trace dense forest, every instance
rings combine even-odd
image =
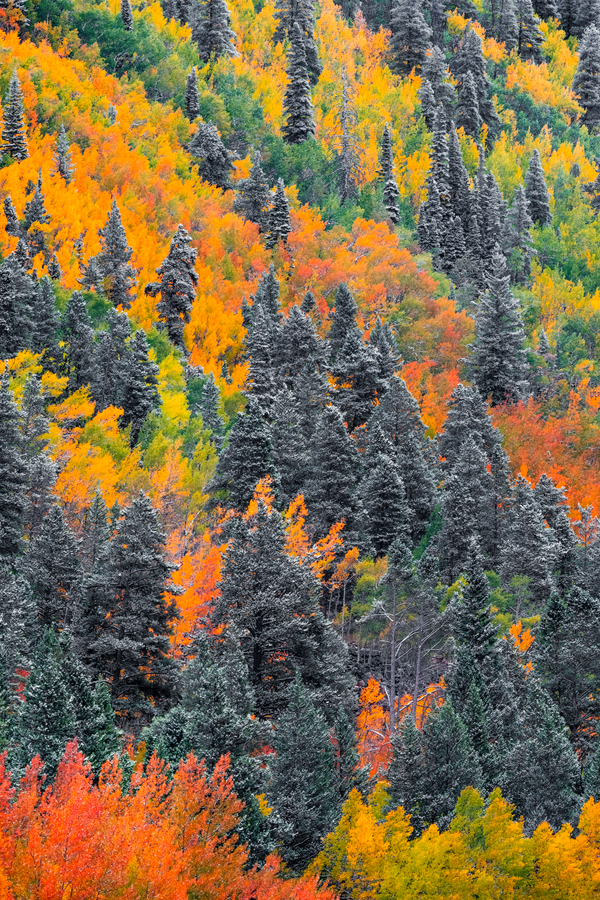
[[[600,368],[600,2],[593,0],[357,0],[48,0],[0,0],[0,900],[406,900],[412,898],[580,898],[600,896]]]

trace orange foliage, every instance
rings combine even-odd
[[[200,900],[230,900],[234,897],[261,900],[287,900],[297,896],[305,900],[335,900],[330,890],[318,890],[316,878],[280,881],[278,859],[270,857],[262,871],[246,871],[247,851],[239,845],[235,831],[242,805],[233,792],[227,757],[221,759],[210,776],[193,755],[182,761],[172,779],[167,778],[168,767],[154,755],[145,767],[138,763],[127,792],[121,790],[121,774],[115,759],[104,764],[97,784],[75,741],[68,745],[53,785],[44,790],[41,760],[37,756],[29,766],[15,801],[2,758],[0,762],[0,896],[5,900],[94,900],[98,898],[132,900],[143,896],[147,900],[185,900],[192,895]]]

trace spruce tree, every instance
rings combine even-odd
[[[584,111],[581,120],[593,133],[600,125],[600,25],[591,24],[586,30],[581,41],[578,52],[579,58],[577,69],[573,82],[572,89],[575,97]]]
[[[123,226],[120,212],[116,199],[113,198],[106,225],[98,232],[102,250],[95,260],[104,283],[103,285],[108,298],[115,307],[121,306],[124,310],[129,308],[132,299],[131,292],[135,287],[136,271],[130,264],[133,252],[127,241],[127,236]]]
[[[423,820],[424,806],[424,784],[425,780],[423,742],[421,731],[415,726],[412,716],[407,715],[403,720],[398,730],[391,738],[393,754],[388,773],[392,801],[395,806],[401,806],[410,817],[415,836],[419,836],[428,823]]]
[[[519,24],[516,13],[514,0],[503,0],[498,20],[497,34],[498,40],[503,42],[508,52],[512,50],[517,46],[519,38]]]
[[[409,0],[394,0],[390,18],[390,23],[392,31],[391,48],[392,58],[392,69],[400,75],[409,75],[413,69],[419,74],[426,58],[426,54],[432,35],[432,31],[425,20],[420,3],[414,3]]]
[[[288,706],[280,718],[274,739],[275,759],[272,765],[272,775],[267,794],[268,801],[281,821],[282,857],[294,872],[302,872],[309,861],[318,853],[323,839],[331,830],[339,818],[340,806],[335,775],[335,764],[329,726],[324,716],[314,705],[308,692],[297,675],[291,687]]]
[[[132,11],[131,0],[121,0],[121,10],[120,8],[122,22],[126,31],[131,33],[134,29],[133,13]]]
[[[357,110],[352,96],[346,71],[342,68],[341,79],[341,87],[337,112],[337,120],[340,132],[337,147],[337,166],[339,181],[339,194],[342,205],[347,201],[357,197],[358,187],[359,161],[356,134],[358,119]]]
[[[488,290],[482,295],[475,319],[475,340],[471,353],[470,363],[476,384],[483,397],[490,398],[493,405],[524,399],[527,392],[525,381],[527,372],[524,345],[525,337],[518,302],[510,292],[510,278],[504,257],[497,244],[494,251],[491,271],[487,274]]]
[[[441,47],[435,44],[428,48],[422,70],[423,77],[428,80],[431,85],[436,105],[441,104],[448,115],[450,115],[455,99],[455,89],[450,79],[445,52]]]
[[[146,285],[145,294],[156,297],[160,292],[161,298],[156,307],[160,321],[164,323],[170,340],[185,353],[185,346],[183,336],[184,325],[189,322],[193,303],[195,299],[198,275],[195,269],[197,250],[188,246],[192,238],[181,223],[171,242],[169,253],[161,265],[156,271],[160,280]]]
[[[238,520],[223,558],[219,597],[215,601],[210,623],[223,637],[237,635],[242,652],[246,660],[256,700],[256,711],[262,717],[277,716],[288,706],[290,685],[298,674],[311,695],[312,700],[327,716],[331,724],[340,706],[351,709],[353,705],[351,679],[347,671],[347,649],[319,608],[317,583],[309,567],[286,553],[286,536],[281,515],[273,510],[268,510],[260,501],[256,514],[248,521]]]
[[[537,16],[542,20],[546,20],[554,18],[560,19],[559,6],[556,0],[536,0],[533,4],[534,10]]]
[[[476,84],[472,73],[469,69],[466,73],[459,87],[458,98],[455,116],[455,124],[456,128],[462,127],[466,133],[475,139],[478,138],[482,123],[482,120],[479,109],[479,103]]]
[[[23,95],[15,67],[9,84],[9,88],[2,107],[3,115],[2,143],[1,148],[2,152],[9,155],[16,161],[21,161],[29,157],[28,148]]]
[[[532,4],[532,0],[517,0],[518,40],[517,46],[518,52],[522,59],[531,61],[537,64],[543,62],[543,56],[541,50],[541,46],[545,38],[539,28],[539,18],[535,15]]]
[[[430,177],[427,184],[428,188],[427,200],[421,203],[417,228],[419,243],[422,249],[429,252],[436,252],[442,244],[445,233],[439,189],[435,178]]]
[[[185,96],[185,110],[188,118],[192,123],[200,114],[200,101],[196,68],[194,65],[187,77]]]
[[[56,253],[53,253],[47,265],[48,274],[51,279],[55,281],[60,282],[62,278],[62,272]]]
[[[515,193],[513,203],[508,213],[502,241],[512,281],[519,284],[526,284],[529,278],[532,258],[535,254],[531,232],[533,221],[529,213],[529,203],[523,186],[519,185]]]
[[[223,55],[232,56],[238,56],[235,46],[236,36],[230,26],[230,13],[225,0],[201,0],[192,22],[192,39],[197,43],[200,59],[205,63],[209,62],[211,57],[218,58]]]
[[[291,46],[288,54],[287,69],[288,82],[284,99],[284,113],[286,121],[282,129],[282,133],[286,142],[290,144],[297,144],[305,141],[315,134],[315,129],[313,107],[311,99],[310,84],[303,37],[300,25],[296,20],[291,33]]]
[[[275,17],[277,24],[273,37],[274,42],[282,42],[286,36],[291,39],[292,32],[295,24],[299,23],[302,33],[310,81],[313,86],[317,84],[322,70],[319,60],[314,35],[314,0],[276,0],[275,9]]]
[[[399,204],[400,194],[396,180],[392,176],[387,179],[384,186],[383,195],[383,201],[391,222],[395,225],[399,224],[401,217]]]
[[[136,444],[143,424],[148,414],[160,406],[160,398],[157,387],[158,383],[158,366],[149,359],[149,346],[144,331],[140,328],[129,341],[129,352],[125,358],[122,376],[122,397],[123,415],[120,420],[123,426],[131,426],[130,441],[132,447]]]
[[[77,595],[80,585],[82,572],[78,556],[78,542],[65,520],[60,506],[55,502],[43,521],[39,532],[31,542],[26,558],[25,564],[37,608],[38,619],[42,628],[50,626],[60,628],[67,626],[73,626],[76,615]]]
[[[383,453],[377,453],[367,460],[367,470],[359,491],[362,498],[362,507],[364,511],[363,527],[366,537],[366,544],[376,558],[387,555],[389,548],[396,539],[410,540],[410,514],[403,482],[390,456]]]
[[[21,236],[21,230],[15,208],[10,195],[8,193],[3,202],[3,209],[6,221],[5,231],[9,235],[19,237]]]
[[[41,173],[41,169],[38,173],[38,177],[33,196],[26,204],[24,214],[24,227],[28,231],[34,223],[45,224],[49,222],[51,217],[47,212],[45,208],[45,202],[43,194],[43,186]]]
[[[157,711],[169,701],[175,690],[176,665],[170,654],[169,638],[177,613],[175,603],[167,597],[171,567],[165,559],[165,536],[160,530],[157,515],[148,498],[141,492],[119,519],[110,547],[108,562],[112,600],[108,613],[100,625],[100,632],[94,650],[96,665],[109,687],[114,708],[134,727],[150,720]]]
[[[500,123],[493,102],[489,96],[490,83],[487,74],[485,61],[483,56],[482,39],[469,24],[466,28],[458,49],[451,63],[452,72],[461,87],[467,75],[470,70],[476,84],[479,107],[479,112],[484,123],[487,125],[493,135],[498,131]]]
[[[454,632],[458,645],[466,648],[480,666],[489,657],[495,643],[495,629],[490,608],[491,603],[489,583],[483,568],[483,559],[477,543],[474,539],[470,545],[464,571],[467,583],[463,591],[455,616]]]
[[[214,478],[210,486],[215,504],[219,503],[229,509],[233,508],[245,511],[254,493],[258,481],[267,476],[275,477],[275,470],[272,456],[271,437],[262,415],[258,402],[251,397],[244,412],[239,413],[230,431],[228,443],[221,453]]]
[[[203,387],[200,403],[200,411],[202,418],[204,428],[210,431],[210,440],[218,451],[221,449],[224,437],[224,423],[220,412],[221,402],[219,388],[211,371]]]
[[[238,188],[234,205],[235,211],[241,214],[248,220],[256,223],[262,232],[268,229],[270,199],[270,193],[265,174],[261,166],[261,154],[257,151],[254,156],[249,178],[241,181]]]
[[[189,151],[193,160],[192,165],[197,165],[200,177],[209,183],[224,190],[229,187],[229,178],[233,167],[230,154],[224,146],[217,128],[210,123],[199,122],[198,128],[189,145]]]
[[[288,236],[292,229],[290,217],[289,206],[283,181],[280,177],[278,181],[272,207],[269,212],[269,227],[265,242],[266,246],[270,248],[276,247],[280,241],[286,244]]]
[[[350,432],[366,423],[377,401],[378,391],[381,387],[379,379],[379,363],[373,347],[363,341],[358,328],[356,327],[349,331],[341,352],[331,370],[338,386],[337,402]]]
[[[422,83],[417,93],[421,104],[421,112],[428,130],[432,131],[434,126],[437,104],[433,88],[430,82],[427,78],[422,78]]]
[[[525,192],[529,205],[529,211],[534,223],[543,227],[552,224],[552,214],[550,210],[550,196],[547,188],[538,150],[535,148],[530,161],[525,183]]]
[[[68,301],[61,322],[61,336],[64,343],[64,353],[60,369],[62,375],[68,377],[68,388],[71,393],[88,383],[90,379],[89,367],[94,337],[94,333],[90,317],[81,293],[75,290]]]
[[[552,547],[549,533],[529,482],[521,476],[518,477],[514,494],[503,533],[503,545],[501,553],[501,573],[504,584],[508,590],[514,576],[526,576],[529,580],[529,588],[534,603],[539,604],[548,598],[552,589],[551,571],[552,565]]]
[[[355,318],[357,313],[357,307],[353,297],[345,283],[338,286],[336,293],[335,306],[332,316],[332,323],[328,335],[332,361],[335,361],[342,350],[349,332],[356,328]]]
[[[273,404],[277,387],[275,370],[267,317],[263,305],[259,305],[253,317],[252,325],[247,336],[246,345],[249,358],[248,389],[246,394],[258,403],[264,417],[268,420],[270,419],[270,410]]]
[[[75,169],[72,159],[70,146],[64,126],[62,124],[56,143],[56,152],[54,156],[54,174],[58,175],[63,178],[67,186],[71,182]]]
[[[23,547],[23,532],[24,520],[27,503],[26,495],[27,487],[27,469],[22,450],[21,423],[21,415],[14,401],[6,375],[0,381],[0,560],[5,561],[20,553]]]
[[[351,532],[354,526],[354,516],[355,504],[354,497],[357,468],[356,451],[340,412],[335,406],[329,406],[324,409],[313,435],[309,448],[311,468],[305,496],[309,512],[309,521],[313,528],[317,539],[325,536],[333,524],[345,518],[345,532]]]
[[[385,184],[388,179],[393,175],[394,164],[393,159],[393,152],[390,131],[386,122],[384,129],[381,142],[379,162],[378,175],[381,181]]]
[[[579,0],[574,6],[570,30],[570,35],[573,35],[580,39],[584,36],[586,29],[591,26],[600,27],[600,3],[596,0]]]
[[[20,250],[25,249],[20,240],[16,251],[7,256],[0,265],[0,358],[7,359],[15,356],[29,345],[31,336],[32,314],[36,298],[36,284],[25,268],[28,264]]]

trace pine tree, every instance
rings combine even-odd
[[[230,431],[228,444],[221,453],[214,478],[210,486],[216,502],[226,507],[245,511],[254,493],[258,481],[267,476],[275,477],[270,434],[257,401],[250,397],[245,412],[239,413]]]
[[[295,24],[299,23],[302,33],[310,81],[313,86],[317,84],[322,70],[319,60],[314,35],[314,0],[276,0],[275,9],[275,17],[277,24],[273,37],[274,42],[283,42],[286,36],[291,39],[292,32]]]
[[[542,20],[546,20],[554,18],[560,19],[559,7],[556,0],[536,0],[533,4],[534,10],[537,16]]]
[[[266,231],[268,226],[270,199],[270,192],[264,171],[262,170],[260,153],[257,151],[254,156],[249,178],[240,182],[234,205],[235,211],[243,215],[248,220],[256,223],[261,231]]]
[[[466,648],[480,666],[488,658],[495,644],[495,629],[490,608],[491,604],[489,583],[483,568],[483,559],[476,541],[472,540],[464,571],[467,583],[456,611],[454,632],[458,645]]]
[[[417,93],[421,104],[421,112],[428,130],[432,131],[434,126],[437,104],[433,88],[429,80],[422,78],[422,83]]]
[[[48,274],[51,279],[55,281],[60,282],[62,278],[62,272],[56,253],[53,253],[47,265]]]
[[[292,144],[302,143],[315,134],[313,107],[310,94],[310,83],[303,37],[300,25],[296,20],[291,33],[291,45],[288,53],[287,72],[288,81],[284,101],[284,113],[287,117],[282,129],[282,133],[287,143]]]
[[[286,245],[288,236],[292,229],[288,201],[286,196],[284,184],[282,179],[278,179],[275,195],[272,206],[269,212],[269,229],[266,237],[265,244],[268,248],[276,247],[281,240]]]
[[[282,857],[294,872],[302,872],[308,861],[318,853],[323,839],[335,825],[339,817],[340,807],[335,775],[335,764],[329,726],[323,714],[315,708],[310,696],[297,675],[291,687],[288,707],[280,718],[274,740],[276,756],[272,766],[272,777],[267,796],[282,824]]]
[[[431,85],[436,105],[441,104],[448,115],[450,115],[455,99],[455,91],[450,79],[445,52],[436,43],[428,48],[422,70],[423,77],[428,80]]]
[[[229,187],[229,178],[233,167],[230,154],[224,146],[217,128],[209,123],[200,122],[198,128],[189,145],[189,151],[193,159],[193,165],[198,164],[198,173],[202,179],[224,190]]]
[[[508,52],[512,50],[517,46],[519,38],[519,24],[516,13],[514,0],[503,0],[498,20],[498,27],[497,32],[498,36],[498,40],[503,42]]]
[[[392,176],[387,179],[384,186],[383,195],[383,201],[391,222],[395,225],[399,224],[401,217],[399,204],[400,194],[396,180]]]
[[[75,169],[72,159],[70,145],[68,141],[64,125],[61,125],[60,132],[56,142],[56,152],[54,156],[54,174],[58,175],[63,178],[67,186],[71,182]]]
[[[423,250],[431,252],[438,250],[442,244],[444,234],[442,209],[440,201],[440,193],[435,178],[430,177],[427,184],[428,188],[427,200],[421,203],[417,228],[419,243]]]
[[[185,96],[185,110],[188,118],[192,123],[200,114],[200,100],[196,68],[194,65],[187,77]]]
[[[395,734],[391,738],[393,754],[388,773],[392,802],[397,806],[401,806],[411,816],[411,822],[416,838],[420,835],[427,823],[423,820],[424,806],[424,784],[425,780],[423,742],[422,735],[415,725],[412,716],[406,716]]]
[[[134,28],[133,13],[132,11],[131,0],[121,0],[121,17],[124,28],[128,32],[133,32]]]
[[[390,131],[386,122],[384,128],[381,143],[379,162],[378,175],[381,181],[385,184],[393,175],[394,164],[393,159],[393,152]]]
[[[533,12],[532,0],[517,0],[518,40],[517,48],[518,52],[522,59],[531,61],[537,64],[543,62],[543,56],[541,50],[541,46],[544,41],[544,36],[540,30],[538,17]]]
[[[158,366],[149,359],[149,346],[144,331],[140,328],[129,341],[129,353],[125,358],[124,370],[122,374],[123,389],[122,394],[123,415],[120,421],[124,427],[131,426],[130,441],[132,447],[136,444],[144,421],[149,413],[160,406],[160,398],[157,387],[158,383]]]
[[[171,568],[165,558],[165,537],[159,527],[157,515],[148,498],[141,492],[119,519],[111,544],[108,562],[112,592],[111,608],[102,623],[95,649],[96,663],[110,690],[114,708],[134,727],[148,721],[172,696],[175,690],[176,665],[169,652],[172,623],[177,614],[175,603],[167,598]]]
[[[39,623],[43,627],[52,626],[60,627],[73,626],[76,614],[77,594],[81,579],[81,568],[78,556],[78,543],[73,533],[65,521],[60,505],[54,503],[43,521],[39,532],[30,544],[25,563],[37,607]]]
[[[524,345],[525,337],[518,302],[510,291],[510,276],[507,271],[505,260],[497,244],[492,259],[492,270],[487,274],[488,289],[481,299],[475,320],[476,335],[471,354],[471,366],[475,381],[483,397],[490,397],[493,405],[523,399],[526,395],[525,381],[527,372]]]
[[[145,293],[150,296],[162,295],[157,307],[160,321],[164,323],[170,340],[185,353],[183,334],[184,325],[190,321],[191,310],[195,298],[198,275],[195,269],[197,253],[195,249],[188,246],[192,239],[181,223],[171,242],[168,256],[156,271],[160,280],[146,286]]]
[[[390,23],[392,31],[391,48],[393,70],[401,75],[409,75],[413,69],[419,74],[426,58],[426,52],[432,36],[432,31],[425,20],[420,3],[412,3],[407,0],[395,0],[391,10]]]
[[[600,3],[596,0],[578,0],[574,7],[570,31],[570,35],[573,35],[580,39],[584,36],[586,29],[591,26],[600,27]]]
[[[332,323],[328,334],[332,363],[342,350],[349,332],[356,327],[355,319],[357,312],[357,307],[353,297],[346,284],[342,283],[338,287],[336,293],[335,307],[332,316]]]
[[[270,410],[273,404],[277,388],[276,381],[276,374],[269,331],[269,325],[263,305],[258,305],[253,317],[252,325],[247,336],[246,345],[250,364],[248,376],[248,386],[247,395],[257,402],[264,417],[268,420],[270,419]]]
[[[312,321],[299,306],[293,305],[282,322],[281,331],[278,340],[280,344],[279,363],[279,372],[285,376],[287,384],[292,388],[297,384],[297,376],[312,370],[316,367],[320,370],[324,370],[326,366],[326,355],[325,342],[320,338]]]
[[[15,67],[9,85],[8,93],[4,99],[3,108],[2,152],[9,155],[16,161],[21,161],[29,157],[28,149],[23,95]]]
[[[28,231],[34,223],[45,224],[50,221],[50,217],[45,208],[45,202],[43,194],[43,187],[41,174],[40,170],[32,199],[27,201],[24,213],[24,227]]]
[[[204,428],[209,430],[211,435],[210,440],[218,451],[221,449],[224,437],[224,423],[220,411],[221,401],[219,389],[211,371],[203,387],[200,403],[200,411],[202,418]]]
[[[81,293],[75,290],[67,303],[61,322],[61,336],[65,345],[64,354],[61,366],[61,374],[68,377],[68,388],[71,393],[89,382],[89,366],[94,338],[94,333],[90,317]]]
[[[455,124],[456,128],[462,127],[466,133],[475,139],[478,138],[482,123],[482,120],[479,109],[479,103],[476,84],[472,73],[469,69],[465,75],[462,82],[459,86],[458,99],[455,117]]]
[[[6,221],[5,231],[9,235],[19,237],[21,236],[21,230],[16,211],[10,195],[9,193],[4,199],[3,204],[3,209]]]
[[[349,331],[341,351],[331,371],[338,385],[337,402],[350,432],[366,423],[377,400],[379,385],[379,365],[376,353],[371,346],[363,341],[359,330],[356,326]]]
[[[468,72],[471,71],[476,84],[480,115],[492,134],[496,133],[500,124],[493,102],[489,96],[489,89],[490,83],[487,75],[486,68],[482,47],[482,39],[471,26],[467,25],[458,49],[452,61],[451,70],[461,87]]]
[[[25,249],[20,240],[17,250],[6,257],[0,266],[0,358],[6,359],[11,358],[28,347],[30,342],[32,310],[36,297],[36,284],[25,268],[29,263],[22,258],[26,255],[20,251]]]
[[[192,22],[192,38],[197,43],[199,55],[202,62],[206,63],[210,61],[211,57],[218,58],[223,55],[232,56],[238,56],[235,46],[236,36],[230,26],[230,13],[225,0],[201,0]]]
[[[127,314],[110,309],[107,315],[108,330],[100,333],[95,346],[90,368],[90,380],[92,395],[98,410],[103,410],[111,406],[123,406],[124,373],[130,362],[131,353],[128,344],[131,334],[131,326]]]
[[[512,580],[517,575],[529,577],[529,587],[534,603],[538,604],[547,599],[551,593],[552,585],[550,574],[552,563],[550,536],[529,482],[521,476],[518,476],[514,497],[509,512],[503,535],[504,540],[501,555],[501,576],[508,589]]]
[[[579,59],[576,73],[573,82],[572,89],[575,97],[584,111],[581,120],[592,132],[600,126],[600,26],[592,23],[585,31],[579,47]]]
[[[23,527],[26,508],[27,470],[22,451],[21,424],[21,417],[10,390],[7,377],[0,379],[0,559],[4,561],[20,553],[23,546]]]
[[[364,514],[363,527],[366,533],[367,543],[375,558],[387,555],[390,547],[396,539],[410,540],[410,512],[406,499],[404,485],[396,467],[389,456],[378,452],[375,456],[367,461],[367,470],[359,490],[361,495]]]
[[[506,255],[512,282],[526,284],[530,276],[531,260],[535,253],[531,231],[533,221],[529,213],[529,204],[523,186],[519,185],[515,193],[513,203],[508,213],[503,236],[503,249]]]
[[[552,214],[550,210],[550,196],[547,188],[538,150],[535,148],[530,161],[525,183],[525,192],[529,205],[529,211],[534,223],[543,227],[552,224]]]
[[[345,533],[351,532],[353,527],[355,481],[357,470],[356,451],[340,412],[336,407],[329,406],[324,409],[313,435],[309,448],[311,470],[306,488],[306,500],[309,511],[309,520],[314,529],[316,539],[324,537],[332,526],[341,519],[345,519]]]
[[[124,310],[129,308],[132,299],[131,292],[136,283],[136,270],[129,264],[134,252],[127,242],[127,236],[123,226],[120,212],[116,199],[113,198],[106,225],[98,232],[101,245],[101,252],[95,259],[101,276],[104,282],[104,288],[108,298],[115,307],[121,306]]]

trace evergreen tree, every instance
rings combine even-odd
[[[314,527],[315,538],[323,538],[337,521],[345,519],[345,534],[352,531],[353,525],[355,480],[357,467],[356,452],[340,412],[336,407],[329,406],[324,409],[311,441],[309,449],[311,468],[305,497],[309,511],[309,522]]]
[[[124,310],[129,308],[131,301],[131,291],[135,286],[136,270],[129,264],[134,251],[128,244],[126,232],[122,224],[120,211],[116,199],[113,198],[106,225],[98,232],[102,250],[95,259],[108,298],[115,307],[121,306]]]
[[[202,62],[206,63],[210,61],[211,57],[218,58],[223,55],[234,56],[238,55],[235,45],[236,37],[230,26],[230,13],[225,0],[202,0],[198,4],[192,22],[192,38],[197,43],[199,55]]]
[[[200,412],[202,416],[203,424],[204,428],[209,430],[211,434],[210,440],[219,452],[223,443],[225,427],[220,411],[221,401],[219,389],[211,371],[203,387],[200,403]]]
[[[493,102],[489,96],[489,89],[490,83],[487,75],[486,68],[482,47],[482,38],[471,27],[467,25],[458,49],[452,61],[451,70],[461,87],[469,71],[471,72],[476,85],[480,116],[492,134],[496,133],[500,124]]]
[[[544,41],[544,36],[540,30],[539,25],[539,19],[534,13],[532,4],[532,0],[517,0],[518,40],[517,46],[519,54],[523,60],[529,60],[537,64],[543,62],[543,56],[541,50],[541,46]]]
[[[417,93],[421,104],[421,112],[428,130],[432,131],[434,126],[435,116],[437,109],[437,104],[433,88],[429,80],[422,78],[422,83]]]
[[[348,335],[356,326],[355,319],[357,312],[357,307],[353,297],[346,285],[342,283],[338,287],[336,293],[335,307],[332,316],[332,323],[328,335],[332,361],[336,360],[338,354],[342,351]]]
[[[267,317],[263,306],[259,304],[253,316],[253,321],[247,337],[246,344],[250,363],[247,394],[259,404],[262,414],[268,419],[277,388],[276,383],[276,374],[273,363],[273,358]]]
[[[276,247],[279,242],[287,243],[287,239],[292,229],[288,201],[286,196],[284,184],[282,179],[278,179],[275,195],[272,206],[269,212],[269,228],[265,243],[268,248]]]
[[[398,730],[391,738],[393,753],[388,773],[392,802],[397,806],[401,806],[410,816],[415,836],[418,837],[429,823],[422,818],[426,811],[425,806],[424,787],[425,779],[423,741],[421,731],[415,726],[412,716],[405,716]]]
[[[309,861],[318,853],[323,839],[335,825],[339,817],[340,807],[335,775],[335,764],[329,726],[324,716],[314,705],[308,692],[297,675],[291,687],[288,707],[281,716],[274,738],[276,756],[272,766],[272,776],[267,796],[282,824],[282,857],[293,871],[301,872]]]
[[[80,292],[74,291],[67,304],[61,322],[61,336],[65,345],[64,354],[61,367],[61,374],[68,377],[68,388],[71,393],[89,382],[89,366],[94,337],[93,327],[84,301]]]
[[[185,110],[188,118],[192,123],[200,114],[200,101],[196,68],[194,65],[187,77],[185,96]]]
[[[214,502],[232,508],[245,511],[254,493],[258,481],[267,476],[275,477],[270,434],[257,401],[251,397],[244,412],[239,413],[230,431],[228,443],[221,453],[214,478],[210,486],[214,496]]]
[[[317,583],[309,568],[286,552],[286,536],[280,514],[259,503],[256,514],[248,521],[239,519],[224,555],[220,585],[220,596],[216,599],[211,617],[211,627],[222,629],[219,633],[224,635],[235,631],[248,666],[258,714],[262,716],[278,715],[289,703],[288,689],[298,673],[313,702],[333,720],[339,707],[352,708],[352,680],[347,672],[347,648],[319,609]]]
[[[530,161],[525,183],[525,192],[529,205],[529,211],[534,223],[543,227],[551,224],[553,219],[550,209],[550,197],[547,188],[538,150],[535,148]]]
[[[233,167],[230,155],[223,143],[216,127],[210,123],[200,122],[196,131],[189,145],[189,151],[193,159],[193,164],[197,164],[200,177],[209,183],[224,190],[229,187],[229,178]]]
[[[519,185],[515,193],[513,203],[508,213],[503,238],[503,249],[506,255],[513,282],[523,284],[527,283],[530,274],[531,260],[535,253],[531,233],[533,222],[529,213],[529,204],[523,187]]]
[[[287,384],[292,388],[297,384],[296,380],[301,374],[313,370],[316,366],[320,370],[324,370],[326,353],[323,340],[319,336],[312,322],[299,306],[293,305],[282,322],[281,333],[278,338],[281,349],[279,356],[279,372],[285,376]]]
[[[0,559],[4,561],[16,555],[22,550],[24,518],[27,504],[26,496],[27,484],[27,470],[22,451],[21,424],[21,417],[10,390],[7,377],[3,377],[0,381]]]
[[[29,156],[28,150],[23,95],[15,67],[9,85],[9,89],[2,106],[3,111],[2,152],[9,155],[16,161],[22,161]]]
[[[449,116],[455,100],[455,90],[450,78],[446,56],[441,46],[428,47],[422,69],[423,76],[431,84],[436,106],[440,103]],[[431,15],[431,2],[429,6]]]
[[[273,37],[274,42],[283,42],[286,36],[291,39],[292,32],[295,24],[298,23],[301,29],[310,81],[313,86],[317,84],[322,70],[319,60],[314,35],[314,0],[276,0],[275,9],[275,17],[277,24]]]
[[[141,492],[119,519],[111,544],[108,562],[112,592],[111,608],[102,622],[96,642],[90,649],[110,690],[113,706],[134,727],[148,721],[172,696],[175,690],[175,663],[170,654],[169,638],[172,628],[171,624],[177,613],[174,601],[168,599],[166,593],[169,588],[170,567],[165,558],[165,537],[159,527],[156,513],[147,497]]]
[[[6,359],[13,358],[30,344],[32,308],[35,302],[36,292],[35,282],[26,270],[27,262],[23,266],[23,256],[18,250],[8,255],[0,265],[0,358]]]
[[[53,253],[47,265],[48,274],[51,279],[55,281],[60,282],[62,278],[62,271],[55,252]]]
[[[350,432],[364,424],[370,416],[377,399],[379,385],[379,363],[373,348],[364,342],[356,325],[348,333],[341,352],[331,370],[338,384],[337,403],[344,417]]]
[[[128,344],[131,334],[131,327],[127,314],[111,309],[107,316],[108,330],[101,332],[95,345],[90,374],[92,395],[100,411],[110,406],[123,406],[124,373],[130,362],[130,351]]]
[[[439,249],[442,244],[444,236],[443,219],[439,190],[435,178],[429,177],[428,182],[428,193],[427,200],[420,205],[417,229],[420,247],[425,251],[434,252]]]
[[[521,476],[518,476],[515,493],[509,512],[503,535],[503,545],[501,555],[501,572],[504,583],[508,588],[513,578],[518,575],[529,577],[529,588],[534,602],[539,604],[550,596],[552,585],[550,574],[552,566],[552,550],[549,533],[529,482]]]
[[[131,0],[121,0],[121,17],[124,28],[128,32],[133,32],[134,28],[133,13],[132,11]]]
[[[410,538],[410,512],[406,499],[404,485],[396,467],[388,455],[378,452],[373,459],[368,460],[366,473],[360,488],[364,512],[364,528],[367,538],[367,544],[376,558],[386,555],[392,543],[399,538],[406,540]]]
[[[42,523],[40,530],[30,544],[25,563],[37,608],[38,619],[42,627],[53,626],[62,627],[73,626],[76,615],[77,594],[81,580],[81,567],[78,557],[78,543],[73,533],[65,521],[60,505],[54,503]]]
[[[482,297],[475,317],[476,329],[475,340],[471,354],[471,365],[476,383],[483,397],[490,397],[493,404],[519,400],[526,396],[525,380],[527,372],[524,345],[525,337],[518,302],[510,292],[510,276],[507,271],[505,258],[496,244],[492,261],[492,270],[487,274],[488,289]]]
[[[393,152],[390,131],[386,122],[384,128],[381,143],[379,162],[378,175],[381,181],[385,184],[389,178],[393,177],[394,164],[393,159]]]
[[[475,139],[478,138],[482,123],[482,119],[479,110],[479,103],[477,89],[473,74],[469,69],[466,73],[459,87],[458,98],[455,117],[455,124],[456,128],[462,127],[466,133]]]
[[[383,193],[383,201],[391,222],[395,225],[399,224],[401,217],[399,204],[400,194],[396,180],[392,176],[385,181]]]
[[[54,156],[54,174],[61,176],[67,185],[71,182],[75,169],[72,159],[70,146],[64,126],[62,124],[56,143],[56,152]]]
[[[519,24],[516,13],[514,0],[503,0],[498,20],[498,40],[503,42],[508,52],[512,50],[517,46],[519,38]]]
[[[536,0],[533,4],[534,10],[537,16],[542,20],[546,20],[554,18],[560,19],[559,7],[556,0]]]
[[[21,236],[21,230],[15,208],[9,193],[4,199],[3,204],[3,209],[6,220],[5,230],[8,235],[19,237]]]
[[[390,18],[390,23],[392,31],[391,48],[393,70],[401,75],[409,75],[413,69],[419,74],[426,58],[426,52],[432,36],[432,31],[425,20],[420,3],[413,3],[408,0],[394,0]]]
[[[123,415],[120,421],[124,427],[131,426],[130,441],[133,447],[137,442],[140,431],[148,413],[160,407],[160,398],[157,387],[158,383],[158,366],[149,359],[149,347],[144,331],[140,328],[129,342],[129,352],[125,359],[125,364],[122,379],[123,384],[122,397]]]
[[[235,211],[241,214],[247,219],[256,223],[261,231],[267,231],[269,222],[270,192],[264,171],[262,170],[260,153],[257,151],[254,156],[249,178],[241,181],[238,188],[234,205]]]
[[[490,608],[490,590],[488,580],[483,568],[483,561],[477,542],[473,540],[470,545],[464,571],[467,583],[456,611],[454,630],[458,645],[465,647],[480,666],[489,657],[495,643],[495,629]]]
[[[162,295],[157,307],[160,321],[164,323],[170,340],[185,353],[183,334],[184,325],[189,322],[192,306],[195,298],[198,275],[195,269],[197,253],[195,249],[188,246],[192,239],[181,223],[171,242],[168,256],[156,271],[160,280],[146,285],[145,294],[152,296]]]
[[[595,750],[588,758],[584,767],[584,778],[583,783],[584,787],[583,798],[587,801],[591,796],[596,802],[596,798],[600,796],[600,742],[597,740]]]
[[[574,6],[571,24],[570,33],[580,39],[584,36],[586,30],[591,26],[600,27],[600,3],[596,0],[579,0]]]
[[[291,33],[291,44],[288,56],[287,74],[288,80],[284,101],[284,113],[286,117],[286,121],[282,129],[282,133],[287,143],[294,144],[301,143],[315,134],[313,107],[310,94],[310,83],[303,37],[300,25],[296,20]]]
[[[359,161],[356,134],[356,128],[358,121],[358,116],[351,92],[347,75],[345,69],[342,69],[341,78],[341,88],[337,113],[337,120],[339,127],[340,135],[337,146],[337,165],[339,181],[339,194],[342,205],[348,200],[356,198],[358,189]]]
[[[579,59],[576,73],[573,82],[572,89],[575,97],[584,111],[581,120],[592,132],[600,126],[600,25],[591,24],[586,30],[579,46]]]
[[[45,208],[45,202],[43,194],[43,187],[41,173],[41,169],[38,173],[38,178],[32,199],[27,201],[24,213],[24,227],[28,231],[34,223],[46,224],[50,221],[50,217]]]

